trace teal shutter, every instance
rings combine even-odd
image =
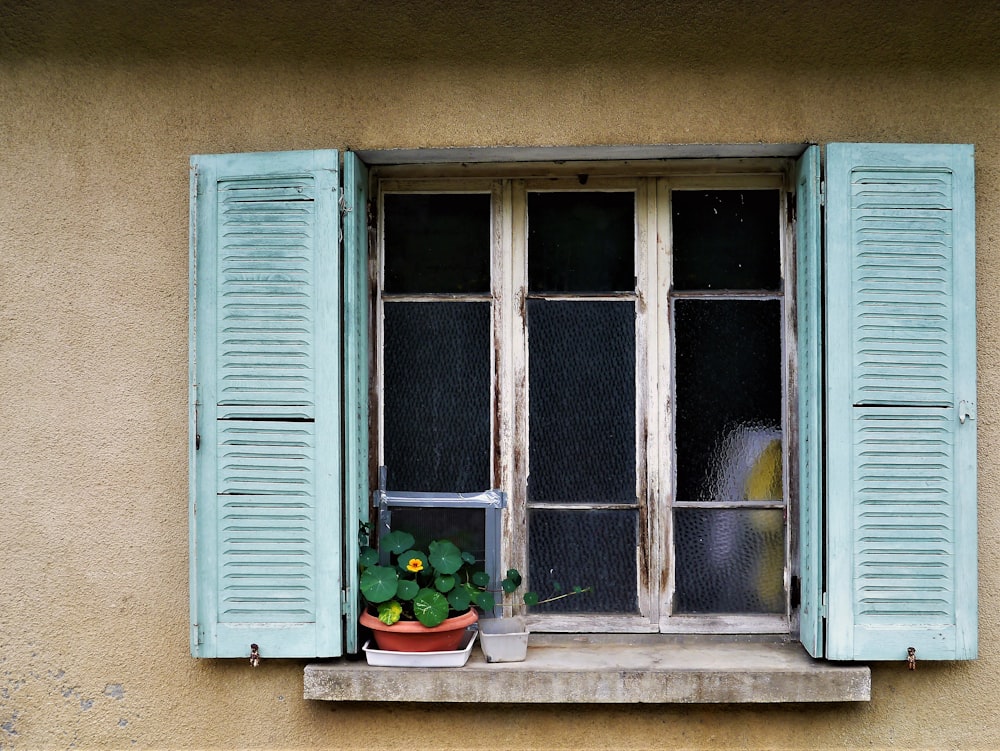
[[[971,659],[977,654],[975,268],[973,160],[971,146],[830,144],[827,149],[826,322],[828,589],[827,657],[834,659],[903,660],[912,646],[918,659]]]
[[[818,146],[810,146],[799,160],[796,173],[795,215],[796,249],[796,273],[798,428],[799,579],[800,583],[799,629],[801,643],[814,658],[823,656],[823,621],[822,617],[823,559],[822,382],[822,252],[820,193],[820,155]]]
[[[368,277],[367,168],[352,152],[344,154],[344,310],[344,336],[345,378],[344,391],[345,435],[345,548],[346,554],[345,587],[347,594],[345,605],[346,651],[353,654],[359,651],[357,628],[360,594],[356,561],[359,553],[359,533],[362,520],[367,521],[369,504],[368,445]]]
[[[191,520],[192,653],[197,656],[246,657],[255,643],[262,658],[335,656],[342,652],[341,591],[341,426],[338,174],[338,152],[312,152],[202,156],[192,157],[192,213]]]

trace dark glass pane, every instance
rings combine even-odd
[[[676,300],[674,304],[676,391],[675,414],[675,440],[678,501],[720,501],[767,500],[776,475],[780,489],[782,386],[781,304],[776,300]]]
[[[488,292],[490,288],[490,251],[491,197],[487,194],[385,194],[384,202],[385,291],[389,293],[459,293]]]
[[[679,290],[708,289],[757,289],[778,290],[781,286],[779,239],[779,194],[777,190],[717,190],[713,191],[673,191],[672,196],[673,247],[673,286]]]
[[[388,302],[384,306],[384,444],[388,489],[417,491],[472,492],[490,488],[490,303]]]
[[[406,531],[414,536],[416,548],[426,550],[431,541],[445,539],[450,540],[462,550],[474,554],[480,565],[485,565],[486,555],[486,512],[481,508],[472,508],[466,509],[450,507],[435,508],[431,507],[417,508],[396,507],[391,512],[391,529]]]
[[[528,265],[529,287],[531,291],[558,292],[634,291],[635,198],[633,192],[573,192],[530,193],[528,197]]]
[[[529,460],[528,497],[531,502],[635,502],[635,362],[634,303],[630,301],[552,301],[529,299],[527,304],[529,337]]]
[[[784,571],[785,552],[783,510],[713,509],[681,508],[674,511],[675,571],[675,613],[785,613]]]
[[[591,592],[576,595],[532,608],[532,612],[634,613],[638,611],[636,550],[638,512],[634,510],[536,510],[529,512],[529,588],[543,599],[569,591],[576,586],[594,588]]]

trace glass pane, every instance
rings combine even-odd
[[[708,289],[756,289],[777,290],[781,287],[779,231],[779,194],[777,190],[720,190],[716,191],[672,191],[673,247],[673,287],[679,290]]]
[[[532,612],[634,613],[638,611],[636,550],[638,538],[636,510],[546,510],[531,510],[529,518],[529,588],[544,599],[570,591],[576,586],[593,588],[591,592],[571,596],[532,608]]]
[[[674,304],[676,392],[675,415],[675,443],[677,474],[677,499],[681,501],[714,501],[769,500],[781,498],[782,345],[781,340],[781,305],[779,300],[676,300]]]
[[[384,201],[385,291],[389,293],[462,293],[486,292],[490,291],[490,249],[491,197],[487,194],[385,194]]]
[[[782,509],[711,509],[681,508],[674,511],[674,537],[676,553],[675,574],[675,613],[762,613],[779,614],[785,612],[784,570],[785,552],[783,513]]]
[[[634,291],[635,198],[632,192],[573,192],[530,193],[528,197],[528,264],[529,287],[530,291],[559,292]]]
[[[635,362],[634,303],[630,301],[552,301],[529,299],[527,304],[529,337],[529,457],[528,500],[541,502],[635,502]]]
[[[384,309],[384,452],[388,489],[419,491],[472,492],[490,488],[491,441],[490,436],[490,303],[459,302],[386,302]]]

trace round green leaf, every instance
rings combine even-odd
[[[462,552],[461,556],[463,561],[467,564],[472,565],[476,563],[476,558],[472,553],[466,552]]]
[[[377,564],[379,558],[378,553],[374,548],[366,547],[360,551],[359,558],[359,565],[363,567],[369,567]]]
[[[400,570],[406,572],[406,575],[411,575],[422,572],[427,572],[429,566],[427,556],[419,550],[410,549],[399,555],[397,565]]]
[[[476,606],[485,611],[492,611],[495,607],[496,603],[493,594],[487,591],[477,591],[472,597],[472,601]]]
[[[366,569],[362,574],[360,580],[360,589],[365,599],[371,603],[378,603],[385,602],[393,598],[397,593],[398,574],[392,567],[378,566],[373,566]]]
[[[429,553],[428,558],[431,565],[439,574],[454,574],[463,566],[462,551],[453,543],[447,540],[432,541],[429,546]]]
[[[539,601],[539,595],[535,592],[528,592],[524,594],[523,599],[524,603],[529,606],[537,605]]]
[[[392,625],[399,621],[402,613],[402,608],[399,602],[392,600],[391,601],[379,604],[378,607],[378,617],[381,622],[388,626]]]
[[[459,611],[464,611],[468,610],[472,603],[470,595],[464,587],[457,587],[447,594],[447,600],[452,610]]]
[[[456,581],[454,575],[442,575],[437,577],[436,578],[434,584],[437,591],[444,593],[451,591],[455,587]]]
[[[397,597],[402,600],[407,601],[412,600],[416,595],[420,588],[418,583],[412,580],[403,579],[398,582],[397,591]]]
[[[414,543],[414,539],[411,534],[398,530],[393,530],[380,539],[380,548],[396,554],[413,547]]]
[[[472,582],[478,587],[488,587],[490,580],[489,574],[483,571],[476,571],[472,576]]]
[[[420,623],[427,627],[433,627],[439,625],[448,617],[449,605],[444,595],[434,589],[424,588],[418,593],[413,602],[414,615]]]

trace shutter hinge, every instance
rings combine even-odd
[[[826,185],[825,180],[821,180],[820,183],[819,196],[819,200],[820,206],[825,206],[826,202]]]
[[[827,592],[823,592],[819,609],[819,617],[826,619],[828,616],[828,596]]]
[[[959,420],[961,424],[965,423],[967,419],[972,420],[976,420],[976,406],[975,402],[964,400],[959,401]]]
[[[341,614],[346,614],[348,611],[349,591],[345,589],[341,591],[341,597],[340,608]]]

